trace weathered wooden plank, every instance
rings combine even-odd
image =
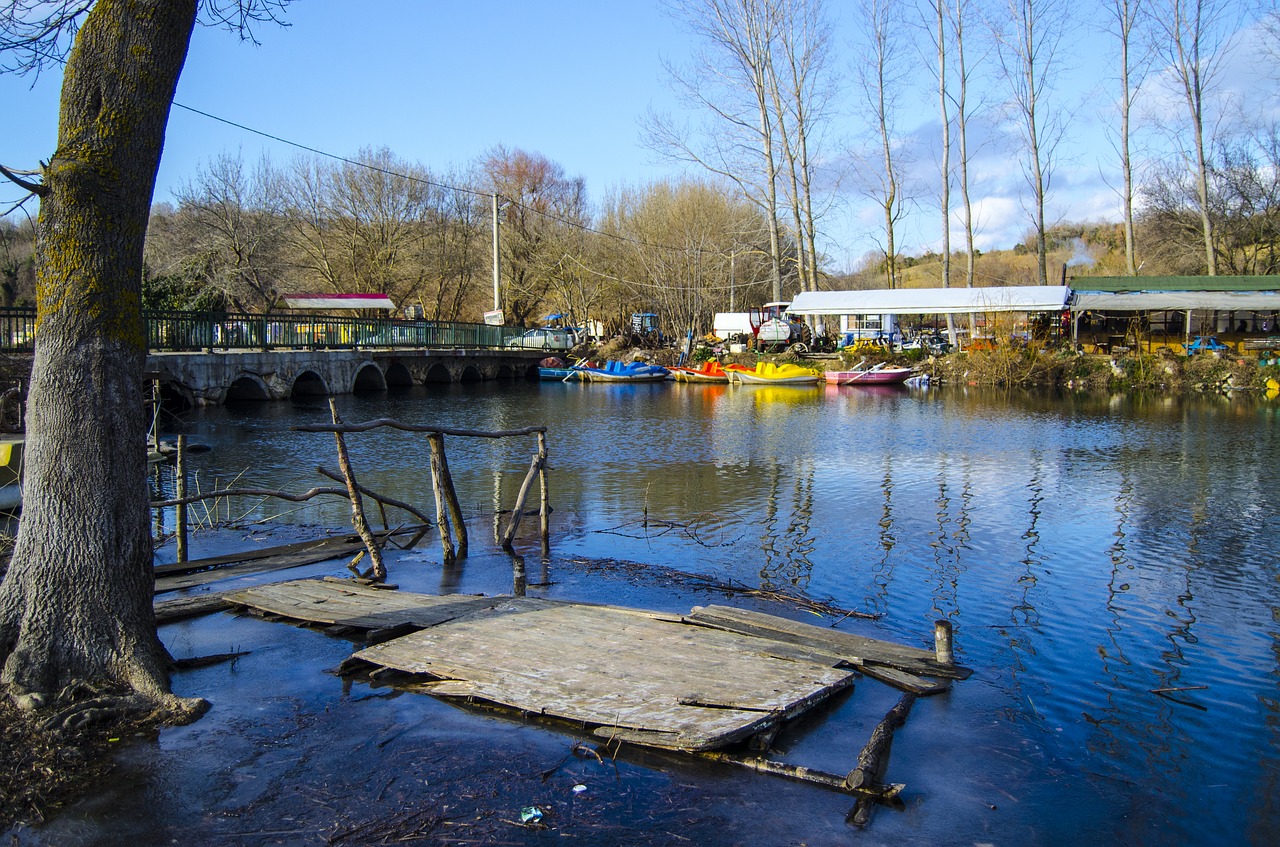
[[[851,685],[853,673],[833,667],[830,655],[818,660],[770,655],[773,646],[761,639],[703,627],[694,627],[661,616],[613,607],[566,604],[514,614],[480,612],[357,652],[354,657],[371,663],[452,682],[434,687],[433,693],[480,698],[515,708],[597,726],[605,735],[673,749],[708,750],[744,738]],[[778,644],[776,652],[796,652]]]
[[[409,624],[419,627],[427,627],[500,604],[506,598],[471,595],[454,595],[436,596],[384,590],[355,585],[340,585],[314,580],[299,580],[291,582],[252,587],[227,594],[228,601],[236,605],[309,623],[379,630]]]
[[[220,592],[208,592],[199,594],[156,601],[154,607],[157,624],[163,624],[225,610],[233,606]]]
[[[864,665],[877,664],[892,667],[912,674],[960,679],[968,678],[973,671],[962,666],[937,662],[934,653],[930,651],[802,623],[779,617],[742,609],[713,605],[694,609],[685,619],[689,623],[807,646],[838,655],[853,663]]]

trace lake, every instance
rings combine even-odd
[[[945,694],[918,700],[894,744],[887,779],[906,784],[904,811],[881,809],[861,837],[844,824],[849,798],[772,778],[645,752],[624,753],[611,765],[570,752],[581,735],[343,682],[326,673],[352,648],[348,642],[282,625],[222,615],[161,630],[175,656],[256,645],[289,657],[287,672],[243,663],[178,675],[176,688],[214,700],[211,715],[126,755],[138,783],[111,796],[115,823],[93,803],[44,831],[65,843],[192,833],[202,843],[230,843],[285,816],[280,843],[308,843],[322,820],[355,819],[349,805],[312,809],[300,784],[360,797],[366,816],[389,800],[428,802],[488,821],[512,843],[543,843],[538,833],[494,822],[548,793],[552,828],[594,843],[820,844],[839,842],[1045,844],[1076,843],[1257,844],[1280,841],[1280,445],[1277,403],[1249,397],[1056,396],[977,389],[481,383],[336,398],[348,424],[379,418],[478,430],[549,427],[551,553],[540,555],[535,517],[520,532],[531,595],[613,602],[679,611],[707,603],[736,603],[866,635],[931,647],[934,620],[953,623],[958,661],[976,671]],[[297,433],[289,427],[329,419],[325,401],[197,409],[182,430],[213,449],[189,458],[201,487],[228,482],[302,490],[325,483],[311,468],[336,465],[332,435]],[[471,531],[473,555],[454,568],[442,569],[434,532],[415,550],[388,554],[392,582],[424,591],[511,591],[511,564],[492,543],[493,510],[511,506],[534,449],[532,437],[497,441],[448,437],[448,458]],[[779,736],[775,758],[843,774],[898,694],[864,678],[853,691]],[[433,513],[425,436],[382,430],[347,437],[359,482]],[[229,508],[247,538],[349,524],[349,506],[337,498],[324,504],[250,503]],[[730,597],[684,575],[803,596],[879,618],[824,619],[785,604]],[[292,740],[267,753],[244,740],[273,738],[283,720]],[[349,729],[336,751],[325,745],[338,714]],[[227,533],[196,535],[196,553],[226,543]],[[335,775],[352,750],[363,750],[359,774]],[[589,788],[557,795],[565,778]],[[422,785],[406,792],[408,761]],[[389,767],[403,775],[375,790]]]

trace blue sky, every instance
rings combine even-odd
[[[371,0],[358,4],[333,0],[297,0],[285,11],[290,28],[261,27],[258,47],[217,29],[198,28],[179,87],[176,101],[271,134],[348,157],[365,147],[386,146],[402,158],[419,162],[438,174],[466,166],[498,143],[541,153],[586,180],[590,197],[599,201],[611,187],[640,185],[681,171],[641,146],[639,122],[648,109],[677,110],[661,61],[687,62],[695,47],[656,0],[475,0],[468,4],[430,0]],[[1053,187],[1051,209],[1054,219],[1118,219],[1112,148],[1101,130],[1110,95],[1106,82],[1110,42],[1081,25],[1058,95],[1073,111]],[[1000,118],[993,110],[975,128],[984,140],[975,160],[981,248],[1012,247],[1028,229],[1019,160],[1003,144]],[[203,164],[224,151],[239,152],[249,164],[268,152],[276,163],[287,163],[298,151],[175,107],[157,185],[157,200],[166,199]],[[29,169],[55,149],[59,73],[54,68],[38,79],[0,77],[6,128],[0,138],[0,164]],[[848,269],[879,242],[877,213],[850,187],[844,188],[823,220],[825,249],[837,270]],[[926,179],[936,172],[937,110],[929,79],[921,74],[906,101],[902,125],[914,172]],[[1253,114],[1275,115],[1277,82],[1247,48],[1228,72],[1227,87],[1237,89]],[[827,156],[833,165],[844,162],[867,128],[851,90],[844,93]],[[931,186],[903,225],[899,241],[908,253],[937,245],[940,213],[931,205]],[[839,23],[835,45],[842,71],[852,63],[851,3],[828,2]],[[12,190],[0,189],[0,202],[17,199]]]

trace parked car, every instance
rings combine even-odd
[[[513,348],[568,351],[575,345],[574,337],[568,330],[557,328],[533,328],[520,335],[506,338],[504,342],[504,347]]]

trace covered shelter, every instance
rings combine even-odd
[[[935,315],[1064,312],[1071,290],[1065,286],[1008,286],[975,288],[959,287],[937,288],[905,288],[802,292],[795,297],[787,310],[791,314],[803,316],[868,316]],[[890,320],[872,321],[888,333]]]
[[[1280,334],[1280,276],[1222,276],[1080,277],[1071,279],[1072,340],[1078,345],[1082,327],[1091,330],[1096,348],[1107,349],[1139,339],[1130,338],[1135,321],[1143,333],[1159,339],[1158,344],[1189,343],[1192,336],[1224,336],[1224,340],[1242,350],[1253,345],[1248,343],[1264,336]]]
[[[787,311],[796,315],[901,314],[949,314],[1015,312],[1055,312],[1063,310],[1071,291],[1067,286],[1009,286],[978,288],[910,288],[801,292],[792,301]]]

